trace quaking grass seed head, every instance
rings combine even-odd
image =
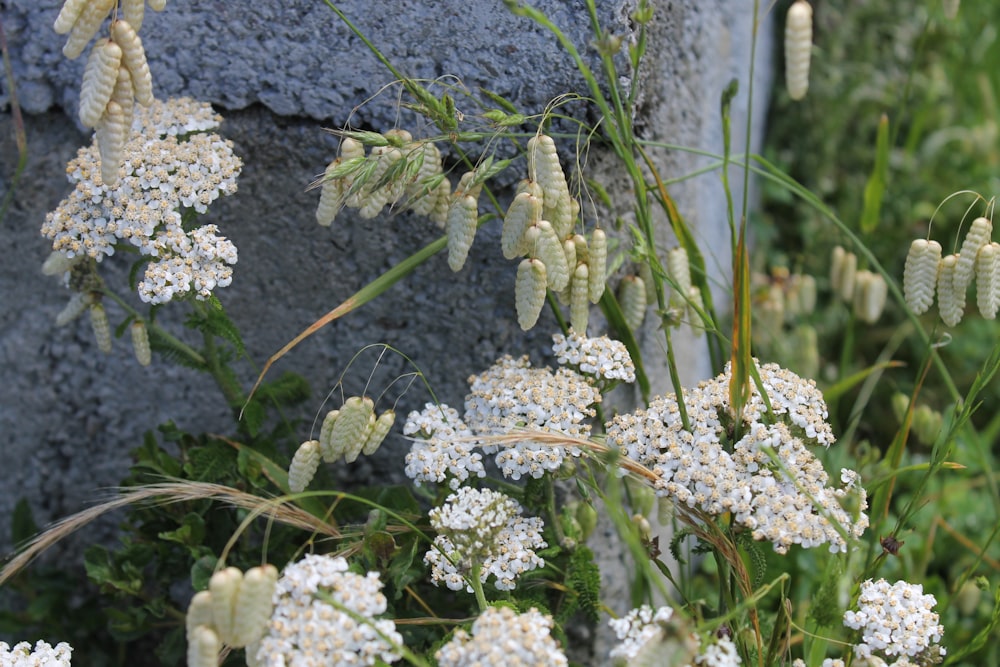
[[[547,277],[546,265],[539,259],[526,258],[519,264],[515,284],[515,302],[518,321],[521,328],[526,331],[531,329],[537,321],[545,300]]]
[[[933,240],[917,239],[911,243],[905,262],[903,281],[904,300],[909,308],[917,315],[927,312],[933,303],[941,260],[942,249],[939,243]]]

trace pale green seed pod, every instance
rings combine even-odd
[[[973,221],[963,242],[958,258],[953,279],[955,290],[965,292],[970,284],[973,276],[977,254],[981,248],[989,243],[992,232],[992,224],[990,220],[984,217],[979,217]]]
[[[389,203],[390,193],[389,184],[379,185],[393,162],[401,155],[398,150],[390,146],[374,146],[369,155],[369,160],[374,163],[374,167],[370,173],[358,200],[359,216],[364,219],[371,219],[378,215],[384,206]]]
[[[290,464],[288,475],[289,490],[293,493],[299,493],[305,490],[314,477],[319,465],[322,455],[320,440],[309,440],[302,443],[296,451]]]
[[[145,322],[136,319],[130,326],[131,338],[134,352],[137,360],[140,365],[145,367],[151,365],[151,351],[148,332]]]
[[[117,0],[88,0],[81,9],[73,22],[69,31],[69,36],[63,50],[64,56],[71,60],[79,57],[91,39],[95,36]],[[60,21],[61,15],[57,17],[56,26],[60,28],[64,27],[66,20]]]
[[[837,246],[833,249],[831,263],[831,287],[833,291],[841,300],[849,302],[853,301],[857,264],[857,259],[854,253],[847,252],[843,247]]]
[[[123,141],[126,145],[131,137],[134,114],[134,89],[129,71],[123,67],[119,67],[115,86],[110,100],[116,103],[122,108],[123,114]]]
[[[219,640],[223,643],[232,645],[234,615],[237,595],[244,575],[238,568],[228,567],[213,574],[209,581],[209,591],[211,595],[213,625]]]
[[[365,157],[365,149],[364,144],[350,137],[343,137],[341,141],[340,150],[341,156],[345,161],[351,159],[361,158]]]
[[[463,267],[476,234],[478,217],[478,206],[476,198],[471,195],[465,195],[453,200],[447,217],[448,255],[448,266],[455,272],[460,271]]]
[[[977,258],[975,267],[977,290],[977,305],[982,316],[987,319],[995,319],[1000,303],[1000,244],[992,242],[980,248]]]
[[[366,398],[365,400],[371,405],[371,409],[367,413],[367,420],[360,438],[356,441],[352,441],[349,446],[345,449],[344,454],[345,462],[352,463],[359,457],[369,440],[375,428],[377,421],[374,412],[374,406],[371,400]]]
[[[239,587],[234,608],[233,634],[229,645],[234,648],[241,648],[260,640],[265,632],[273,610],[272,598],[275,592],[279,572],[272,564],[247,569],[243,577]]]
[[[545,220],[540,220],[537,226],[539,232],[537,242],[534,247],[536,257],[542,261],[546,268],[548,287],[556,291],[563,289],[569,284],[570,276],[570,268],[566,261],[566,256],[562,246],[551,224]]]
[[[567,266],[574,271],[577,264],[576,244],[573,239],[566,239],[562,244],[563,250]]]
[[[586,335],[589,313],[589,267],[585,264],[578,264],[571,282],[570,309],[570,325],[575,332],[582,335]]]
[[[463,173],[460,178],[459,183],[455,190],[457,196],[469,195],[478,199],[480,193],[483,186],[482,183],[473,184],[477,175],[475,170]]]
[[[943,417],[940,412],[934,410],[925,404],[920,404],[914,412],[912,426],[913,432],[919,442],[928,446],[933,444],[936,440],[943,425]]]
[[[92,328],[98,348],[102,353],[109,354],[112,350],[112,337],[111,330],[107,315],[103,304],[99,303],[90,304],[90,318]]]
[[[678,246],[668,251],[667,255],[666,270],[668,277],[676,284],[676,288],[680,294],[687,294],[692,284],[688,254],[685,248]]]
[[[556,147],[552,138],[542,134],[528,139],[527,150],[529,178],[538,182],[543,191],[543,206],[542,217],[550,221],[560,238],[566,237],[573,228],[573,214],[572,203],[567,182],[558,157]]]
[[[188,640],[187,667],[217,667],[221,645],[220,639],[216,631],[206,625],[199,625],[191,632]]]
[[[214,627],[212,602],[212,598],[210,592],[206,590],[195,594],[190,601],[186,616],[186,636],[190,640],[195,629],[199,626]]]
[[[812,9],[810,4],[804,0],[796,0],[789,9],[786,18],[784,46],[785,52],[786,85],[790,98],[797,101],[804,98],[808,89],[808,84],[812,43]]]
[[[149,7],[153,10],[159,12],[164,10],[167,0],[147,0]]]
[[[518,256],[525,254],[523,238],[527,229],[541,220],[542,200],[528,192],[522,192],[515,196],[505,215],[502,228],[501,245],[503,256],[507,259],[513,259]]]
[[[547,278],[545,264],[538,259],[526,258],[520,263],[518,268],[515,285],[515,302],[518,321],[521,328],[526,331],[531,329],[537,321],[545,301]]]
[[[685,312],[692,330],[697,333],[704,330],[704,323],[699,312],[704,310],[704,304],[701,292],[699,288],[695,286],[691,286],[688,290],[688,298]]]
[[[322,424],[319,440],[320,444],[320,451],[325,462],[332,463],[338,458],[333,456],[332,444],[331,440],[334,425],[340,414],[340,410],[331,410],[326,415]]]
[[[885,307],[888,290],[887,284],[881,275],[868,271],[859,271],[856,275],[854,306],[855,315],[868,324],[874,324],[880,317]]]
[[[786,283],[785,304],[786,315],[795,316],[810,315],[815,309],[817,296],[815,279],[809,274],[792,274]]]
[[[657,303],[656,287],[652,270],[647,262],[640,262],[638,276],[642,281],[645,287],[646,293],[646,304],[652,304]],[[665,289],[670,289],[666,285]],[[669,291],[668,294],[668,300],[669,302]]]
[[[323,457],[330,462],[335,461],[341,457],[362,447],[367,437],[369,425],[369,416],[373,414],[374,406],[372,399],[354,396],[347,399],[333,425],[330,436],[330,457]]]
[[[891,398],[890,404],[894,416],[899,424],[903,423],[907,411],[910,403],[910,396],[902,392],[897,391]]]
[[[423,216],[431,216],[437,203],[434,194],[434,188],[429,188],[429,184],[443,173],[441,154],[439,150],[433,142],[416,142],[409,147],[411,159],[421,159],[417,174],[412,183],[406,186],[407,206],[417,214]]]
[[[917,239],[912,242],[905,261],[903,281],[904,300],[913,312],[918,315],[925,313],[933,304],[935,291],[941,259],[942,249],[939,243],[935,241],[922,239]]]
[[[344,157],[337,157],[326,167],[322,184],[320,190],[320,198],[316,212],[317,223],[322,226],[330,226],[338,213],[345,205],[350,184],[349,180],[343,177],[337,178],[333,176],[334,172],[343,162]]]
[[[53,27],[54,31],[58,34],[66,34],[70,32],[73,26],[85,8],[89,4],[89,0],[64,0],[63,5],[58,15]]]
[[[96,132],[97,144],[101,160],[101,176],[104,186],[113,187],[118,183],[120,176],[120,171],[124,156],[125,140],[127,136],[128,129],[125,124],[125,116],[123,108],[114,101],[109,101],[102,117],[98,124]]]
[[[65,326],[76,319],[86,311],[91,304],[91,300],[83,294],[79,293],[74,293],[64,307],[56,317],[55,322],[55,326],[60,327]]]
[[[140,31],[144,20],[145,4],[145,0],[121,0],[121,8],[122,16],[133,28],[136,32]]]
[[[632,510],[636,514],[646,517],[651,516],[656,500],[656,495],[654,489],[638,479],[626,477],[624,481],[627,488],[627,496]]]
[[[430,219],[440,228],[444,228],[446,224],[448,212],[451,200],[451,185],[449,180],[446,178],[440,181],[435,191],[431,196],[435,198],[435,203],[433,211],[430,215]]]
[[[131,25],[126,20],[118,20],[113,23],[111,29],[114,40],[121,48],[123,53],[122,62],[130,72],[135,93],[135,99],[144,106],[150,106],[154,99],[152,88],[152,80],[145,53],[141,40]]]
[[[607,263],[607,238],[605,232],[600,229],[595,229],[592,234],[589,245],[589,256],[588,260],[589,282],[588,286],[589,300],[595,304],[599,302],[603,294],[606,285]]]
[[[939,313],[944,323],[950,327],[954,327],[961,321],[964,311],[966,299],[966,292],[957,290],[954,284],[954,275],[958,260],[958,254],[952,254],[943,258],[941,262],[937,287]]]
[[[362,450],[362,454],[366,456],[372,455],[381,445],[387,436],[394,424],[395,418],[395,412],[392,410],[387,410],[379,416],[374,425]]]
[[[647,306],[645,283],[639,276],[625,276],[620,284],[618,298],[626,324],[632,331],[638,330],[644,319]]]
[[[122,49],[115,43],[105,38],[97,41],[93,47],[85,67],[81,89],[79,105],[79,116],[82,126],[90,128],[96,127],[102,116],[115,88],[122,57]]]

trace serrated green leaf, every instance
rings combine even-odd
[[[242,423],[250,437],[255,437],[258,435],[266,417],[266,412],[260,401],[256,398],[249,401],[244,407],[242,415]]]
[[[189,479],[196,481],[216,482],[230,477],[237,469],[237,454],[230,446],[214,441],[210,441],[206,445],[194,447],[187,452],[187,459],[183,466],[184,472]]]

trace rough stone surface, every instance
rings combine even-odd
[[[328,230],[314,224],[316,193],[303,191],[335,154],[336,140],[321,129],[345,125],[382,131],[401,124],[418,136],[432,130],[395,106],[399,93],[391,74],[320,0],[261,0],[254,3],[172,0],[162,14],[149,13],[141,32],[159,98],[184,94],[213,103],[226,118],[220,133],[233,140],[245,164],[237,195],[217,201],[207,214],[237,245],[241,254],[233,285],[218,293],[244,334],[254,366],[240,367],[247,384],[266,358],[307,325],[393,265],[440,236],[438,228],[406,212],[364,221],[342,217]],[[69,295],[56,280],[42,276],[38,268],[48,252],[37,228],[66,192],[63,165],[88,138],[75,127],[76,103],[85,55],[70,63],[61,54],[62,39],[50,30],[60,3],[55,0],[7,0],[0,5],[28,136],[29,162],[1,228],[9,253],[0,267],[0,353],[4,376],[0,404],[6,466],[0,502],[0,553],[9,547],[10,512],[18,497],[27,497],[40,523],[83,508],[101,488],[115,485],[128,470],[128,450],[138,444],[144,431],[169,418],[188,430],[230,431],[228,408],[204,376],[155,361],[147,370],[136,365],[126,340],[118,340],[110,357],[98,353],[85,319],[58,330],[51,323]],[[514,264],[500,258],[498,225],[481,228],[464,271],[453,275],[440,254],[381,297],[304,342],[274,368],[302,373],[314,386],[314,412],[359,348],[384,341],[411,356],[442,401],[461,408],[468,375],[481,371],[503,353],[543,355],[555,326],[549,314],[527,335],[517,327],[513,304]],[[526,20],[511,16],[500,2],[351,2],[339,6],[403,73],[475,91],[484,86],[514,101],[527,114],[539,113],[550,99],[583,86],[571,62],[552,37]],[[642,82],[641,133],[649,139],[721,153],[719,96],[731,77],[741,80],[733,111],[733,151],[744,150],[753,3],[722,0],[658,0]],[[672,185],[671,194],[701,241],[723,304],[730,261],[724,198],[716,172]],[[357,482],[400,478],[407,442],[396,436],[370,460],[361,460],[344,472]],[[761,18],[751,136],[759,141],[770,82],[770,17]],[[588,54],[592,40],[582,2],[554,0],[543,3],[548,14]],[[679,150],[651,149],[656,161],[668,179],[690,173],[711,161]],[[16,157],[11,114],[0,113],[0,196],[10,188]],[[651,326],[645,332],[648,365],[658,392],[671,390],[661,359],[662,336]],[[686,382],[710,374],[702,340],[684,341],[682,359]],[[413,367],[391,354],[382,358],[369,391],[376,395]],[[357,359],[344,378],[346,395],[363,391],[378,357],[370,351]],[[591,175],[627,202],[626,185],[613,165],[595,151]],[[614,33],[629,37],[629,4],[601,2],[601,20]],[[418,382],[398,401],[397,413],[420,407],[429,397]],[[110,284],[124,286],[128,269],[114,257],[101,267]],[[625,591],[625,561],[619,571],[607,570],[611,585]],[[459,110],[469,117],[478,112],[473,101],[457,94]],[[512,183],[524,168],[522,160],[502,180]],[[593,121],[580,104],[566,110]],[[741,191],[742,172],[733,171],[736,195]],[[387,397],[399,396],[403,382],[389,389]],[[313,415],[304,413],[303,440]],[[110,305],[112,321],[123,314]]]

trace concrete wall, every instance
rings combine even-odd
[[[162,14],[148,13],[142,33],[158,97],[186,95],[212,102],[227,119],[220,133],[233,140],[245,163],[237,194],[214,203],[207,214],[240,248],[233,285],[218,293],[244,334],[256,367],[301,329],[394,264],[437,237],[440,231],[425,220],[404,214],[363,221],[344,216],[330,231],[314,224],[315,193],[302,191],[334,155],[335,140],[321,129],[345,124],[381,131],[400,124],[418,134],[430,130],[397,109],[395,87],[372,99],[393,78],[321,0],[171,0]],[[30,161],[1,229],[9,252],[0,266],[0,368],[0,426],[4,435],[5,471],[0,499],[0,551],[9,547],[9,513],[18,497],[27,496],[40,522],[57,518],[84,507],[99,488],[116,484],[129,467],[128,453],[144,431],[169,418],[188,430],[228,431],[227,408],[204,377],[156,361],[148,370],[137,366],[126,341],[117,341],[110,357],[99,353],[85,319],[58,330],[51,325],[69,294],[38,270],[49,251],[37,228],[68,190],[63,165],[88,138],[74,124],[84,57],[70,63],[61,54],[62,39],[51,31],[59,0],[7,0],[0,3],[29,141]],[[453,275],[440,254],[361,312],[332,325],[291,353],[276,369],[300,372],[315,386],[314,411],[358,348],[371,342],[388,342],[415,358],[442,400],[460,408],[469,374],[483,370],[502,353],[543,355],[554,327],[550,316],[526,335],[517,328],[513,304],[514,263],[503,260],[498,250],[499,231],[495,225],[481,231],[464,271]],[[553,96],[584,88],[571,62],[548,33],[512,15],[497,1],[344,0],[339,6],[409,76],[459,82],[472,92],[484,86],[516,102],[525,113],[539,113]],[[742,89],[733,109],[735,151],[743,150],[753,6],[750,0],[657,0],[651,34],[639,125],[645,137],[720,152],[719,95],[732,76],[740,79]],[[717,173],[672,186],[671,193],[703,243],[723,300],[730,259],[724,203]],[[761,18],[752,134],[759,141],[770,81],[771,17]],[[592,40],[580,0],[551,0],[539,4],[585,51]],[[405,440],[392,439],[372,461],[360,461],[349,471],[353,480],[401,476]],[[0,113],[0,194],[9,188],[16,157],[10,113]],[[629,38],[631,2],[601,2],[601,19],[611,32]],[[678,177],[706,162],[688,154],[658,150],[653,152],[666,177]],[[647,360],[658,391],[668,391],[660,334],[649,328]],[[709,373],[702,342],[690,340],[682,357],[689,382]],[[626,187],[613,165],[595,151],[596,177],[621,190]],[[101,266],[111,285],[125,285],[125,269],[116,256]],[[348,391],[360,391],[374,361],[368,356],[348,378]],[[429,398],[416,388],[403,397],[396,410],[404,414]],[[407,369],[397,358],[388,358],[375,384]],[[567,108],[593,120],[593,113],[578,105]],[[519,179],[523,162],[505,178]],[[242,367],[247,382],[254,369]]]

